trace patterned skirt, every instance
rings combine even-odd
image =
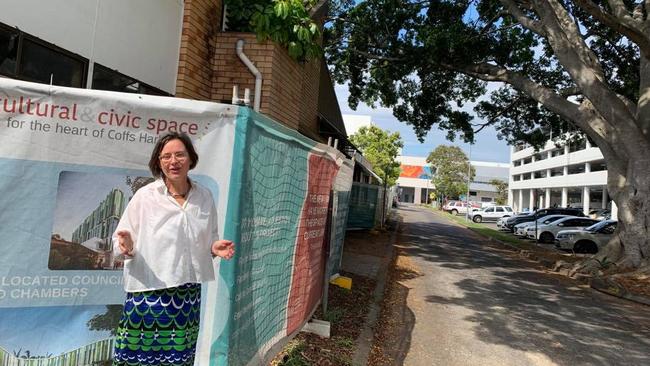
[[[166,289],[140,292],[128,293],[117,331],[113,365],[193,365],[200,320],[200,301],[201,285],[192,283]]]

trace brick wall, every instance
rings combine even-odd
[[[183,22],[179,55],[179,63],[176,90],[176,96],[186,98],[201,100],[211,100],[212,82],[214,70],[213,59],[214,61],[215,41],[221,22],[222,0],[184,0]]]
[[[176,96],[186,98],[231,103],[233,85],[239,85],[240,98],[244,96],[244,88],[249,88],[253,100],[255,78],[236,55],[236,44],[239,39],[245,40],[244,52],[262,74],[263,80],[260,112],[289,127],[315,140],[324,141],[319,135],[317,113],[319,93],[320,60],[315,60],[305,63],[300,63],[293,60],[285,49],[271,42],[258,43],[255,35],[250,33],[219,32],[221,25],[222,0],[185,0],[176,92]]]
[[[240,97],[243,97],[244,88],[249,88],[253,100],[255,78],[237,56],[236,51],[236,44],[239,39],[245,40],[244,52],[262,74],[263,79],[260,112],[293,129],[298,131],[315,140],[324,141],[318,134],[317,116],[320,61],[316,60],[306,63],[299,63],[293,60],[285,49],[271,42],[258,43],[254,34],[231,32],[218,33],[216,44],[212,100],[224,102],[231,102],[233,84],[239,85]]]
[[[323,140],[319,135],[318,120],[317,116],[318,110],[320,71],[321,64],[320,59],[315,59],[303,65],[301,99],[302,101],[299,132],[316,140]]]

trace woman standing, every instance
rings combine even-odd
[[[198,156],[188,136],[184,134],[171,133],[161,137],[155,146],[148,165],[156,180],[138,190],[129,203],[119,223],[113,238],[116,254],[124,255],[124,286],[127,296],[118,329],[115,346],[114,365],[193,365],[200,318],[200,282],[215,279],[212,260],[215,255],[229,260],[234,254],[234,244],[227,240],[218,240],[217,214],[211,192],[187,177],[189,170],[194,168],[198,161]]]

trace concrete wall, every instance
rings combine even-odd
[[[594,208],[610,208],[612,204],[607,194],[607,170],[590,171],[591,162],[603,161],[603,156],[598,148],[586,142],[586,148],[571,153],[567,146],[561,147],[564,151],[563,155],[553,157],[548,153],[559,148],[550,140],[541,151],[536,152],[530,147],[519,150],[513,148],[511,152],[511,162],[530,158],[531,162],[517,166],[511,166],[511,173],[509,181],[509,202],[517,212],[525,208],[556,206],[563,207],[567,206],[582,207],[585,213]],[[584,165],[585,173],[568,174],[568,166]],[[534,178],[534,171],[546,172],[547,176],[542,178]],[[551,177],[548,173],[552,170],[562,170],[563,174]],[[545,158],[541,161],[533,157],[538,154]],[[523,175],[531,174],[530,179],[523,180]],[[515,176],[520,179],[515,181]]]
[[[183,0],[54,0],[43,1],[35,0],[0,0],[0,22],[9,25],[55,45],[89,59],[91,65],[96,62],[172,94],[175,92],[183,8]]]

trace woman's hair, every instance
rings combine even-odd
[[[190,139],[187,134],[175,132],[170,132],[160,137],[153,150],[151,156],[149,163],[149,167],[152,174],[155,178],[160,178],[163,174],[160,165],[160,154],[166,144],[171,141],[178,139],[184,144],[190,159],[190,169],[194,168],[198,162],[198,156]]]

